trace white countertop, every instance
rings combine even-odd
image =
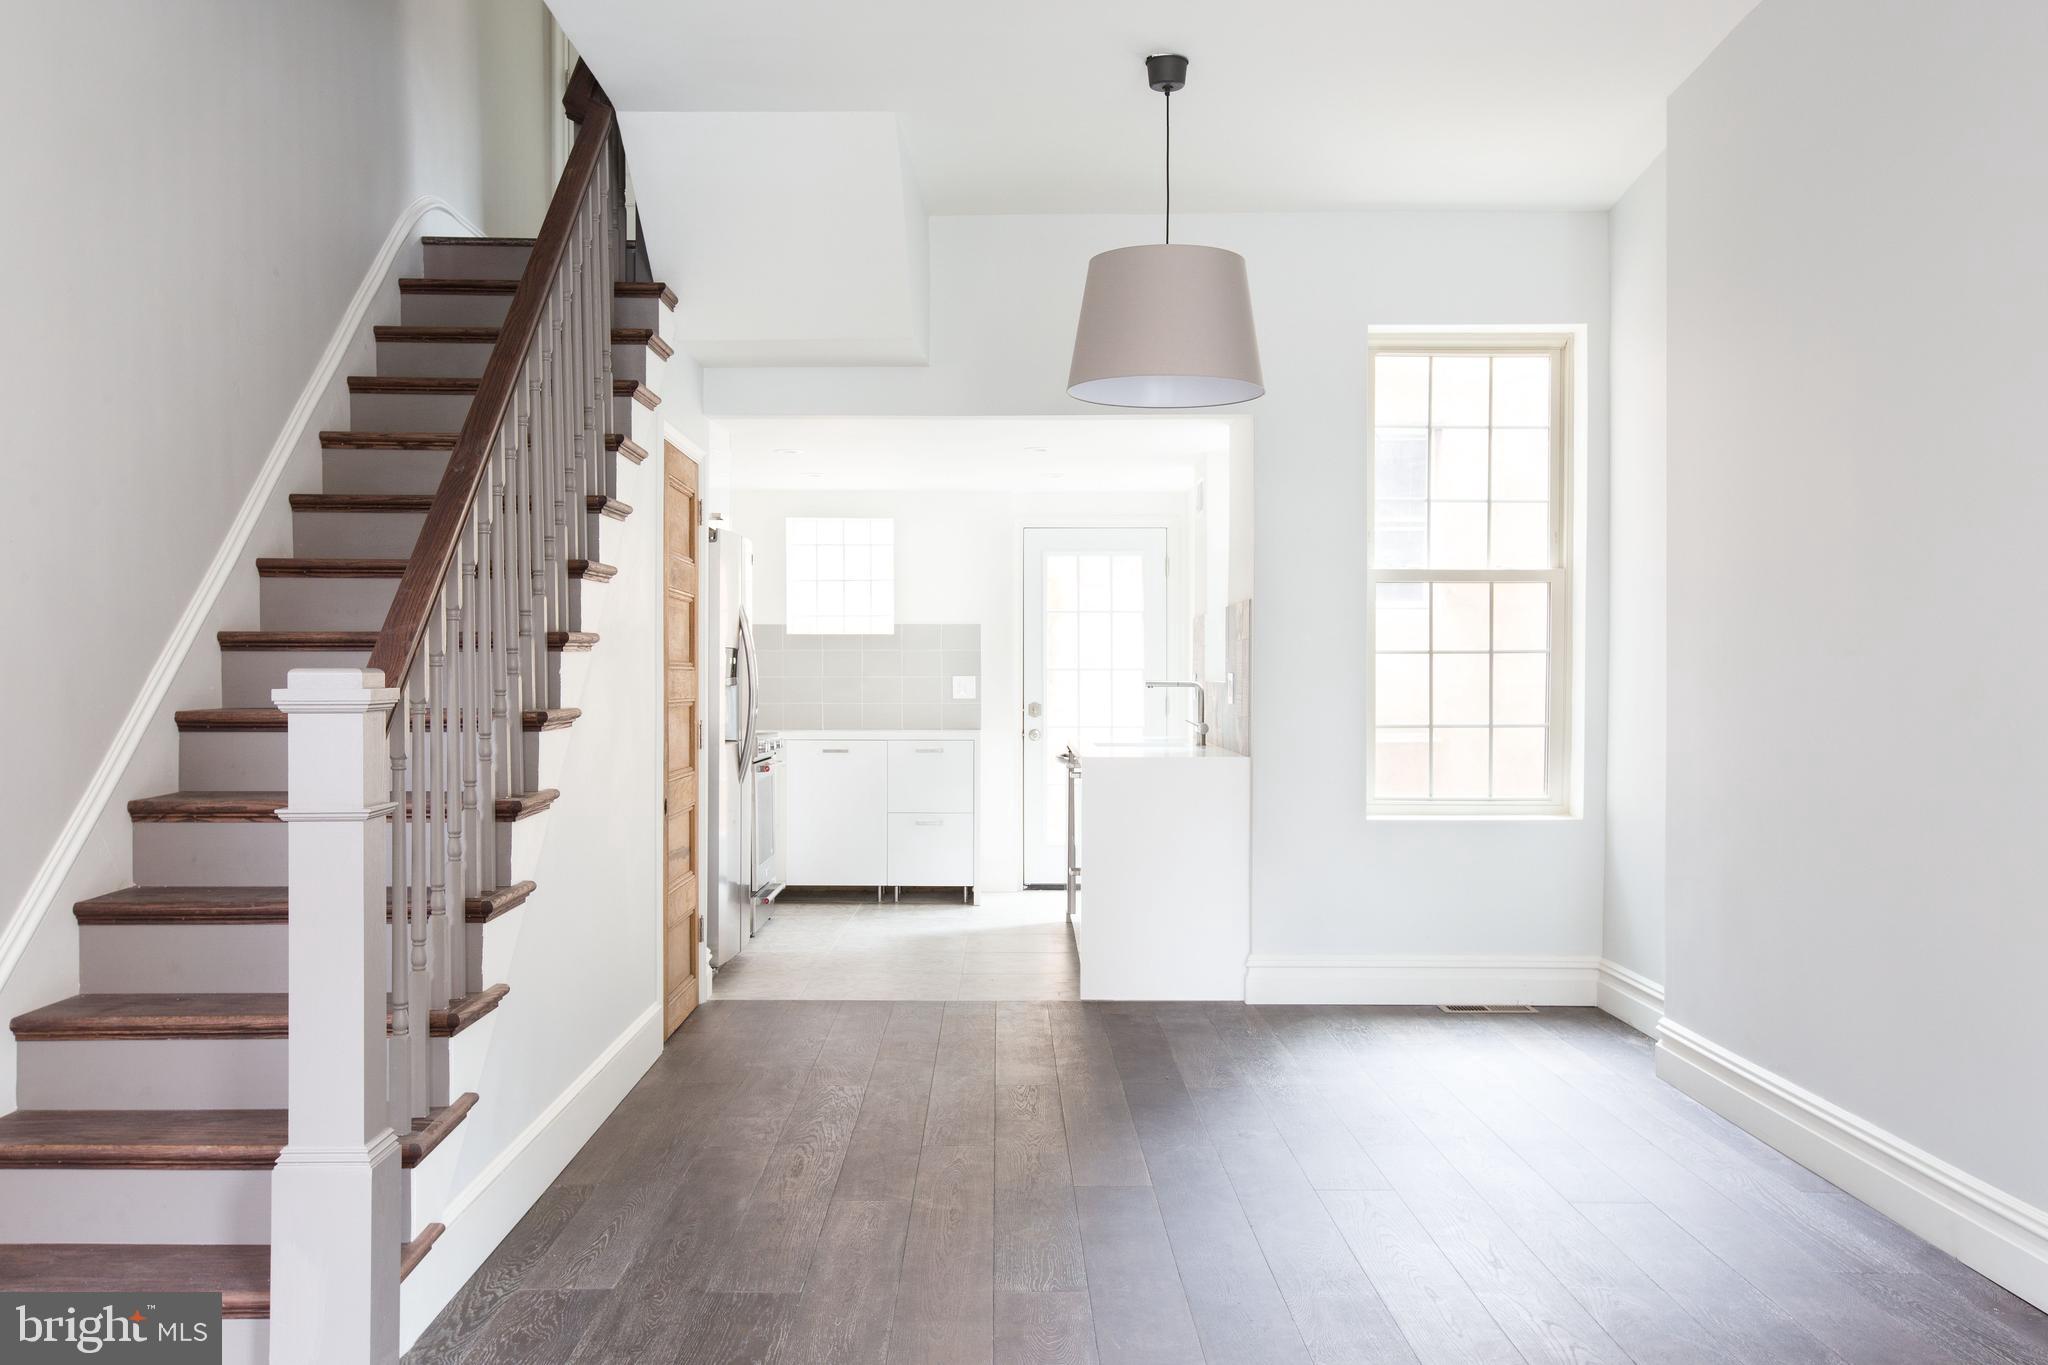
[[[955,729],[949,730],[919,729],[887,730],[883,729],[835,730],[783,729],[771,732],[783,741],[847,741],[866,740],[877,741],[900,740],[930,741],[939,740],[976,740],[980,733],[976,730]]]
[[[1080,741],[1073,746],[1077,755],[1087,762],[1102,760],[1158,759],[1229,760],[1248,761],[1248,756],[1213,745],[1200,747],[1184,743],[1157,742],[1128,742]]]

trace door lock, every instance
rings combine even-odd
[[[1027,716],[1033,718],[1039,717],[1042,713],[1042,705],[1035,701],[1027,704],[1026,711]]]

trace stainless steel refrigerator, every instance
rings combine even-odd
[[[713,967],[725,964],[742,951],[752,931],[753,838],[755,751],[759,712],[752,614],[752,546],[729,525],[714,522],[709,531],[708,609],[713,626],[713,664],[718,682],[708,728],[707,761],[713,769],[713,780],[706,784],[709,798],[709,902],[706,932]]]

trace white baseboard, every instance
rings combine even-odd
[[[343,380],[342,367],[370,323],[370,314],[392,273],[400,251],[410,243],[421,220],[439,212],[470,236],[483,232],[439,196],[417,198],[401,212],[365,274],[184,611],[145,678],[145,682],[86,787],[11,917],[0,928],[0,987],[4,987],[59,894],[83,847],[106,812],[143,738],[157,722],[168,693],[235,571],[246,570],[248,542],[276,493],[280,478],[310,435],[312,423],[325,395]]]
[[[2034,1305],[2048,1309],[2048,1211],[2032,1206],[1666,1018],[1660,1026],[1656,1068],[1659,1077]]]
[[[415,1220],[444,1222],[446,1229],[426,1259],[404,1283],[401,1293],[401,1349],[409,1348],[659,1057],[662,1046],[662,1006],[658,1003],[645,1011],[465,1186],[442,1211]]]
[[[1664,1015],[1664,989],[1662,985],[1611,959],[1601,958],[1598,964],[1597,1004],[1602,1010],[1652,1038],[1657,1037],[1657,1028]]]
[[[1247,961],[1245,997],[1250,1003],[1423,1005],[1462,1004],[1589,1006],[1597,1002],[1598,958],[1560,955],[1494,955],[1370,956],[1253,954]]]

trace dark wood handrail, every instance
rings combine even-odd
[[[523,363],[542,324],[547,296],[571,246],[577,215],[607,149],[615,124],[615,110],[584,63],[579,62],[564,96],[564,113],[580,126],[577,135],[421,531],[366,666],[383,672],[386,687],[401,684],[429,627],[436,597],[459,548],[461,535],[489,464],[491,451],[514,394]]]

